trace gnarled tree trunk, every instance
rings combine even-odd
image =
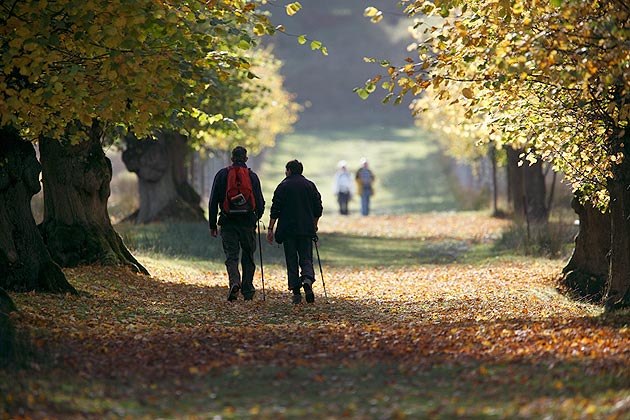
[[[600,303],[604,295],[609,267],[608,257],[611,247],[611,221],[610,212],[603,213],[589,203],[581,204],[578,197],[574,197],[571,204],[579,218],[579,231],[575,238],[575,247],[571,258],[564,268],[561,283],[565,288],[594,303]]]
[[[10,291],[37,291],[66,293],[64,292],[76,293],[74,287],[69,284],[60,268],[52,259],[39,232],[31,211],[31,200],[33,195],[40,191],[39,175],[41,167],[37,159],[33,145],[20,139],[16,131],[6,127],[0,129],[0,172],[0,287]]]
[[[607,186],[610,197],[611,233],[611,242],[610,263],[608,275],[608,282],[604,302],[606,309],[611,310],[630,305],[630,188],[630,132],[622,138],[614,138],[616,149],[622,152],[624,157],[621,162],[614,169],[614,178],[610,179]]]
[[[148,274],[147,270],[134,258],[112,226],[107,209],[112,173],[111,163],[102,150],[101,141],[102,133],[96,122],[90,131],[89,137],[77,145],[73,145],[66,140],[43,139],[40,145],[44,190],[44,219],[41,230],[49,250],[54,260],[63,266],[73,266],[98,262],[108,265],[115,265],[119,264],[131,267],[134,271]]]
[[[157,139],[145,139],[139,140],[131,135],[126,137],[126,150],[122,153],[122,158],[128,170],[137,174],[138,178],[139,200],[139,209],[127,219],[141,224],[172,219],[186,221],[205,222],[204,212],[200,205],[201,198],[188,183],[186,177],[185,159],[187,154],[187,140],[185,136],[171,131],[157,133]]]

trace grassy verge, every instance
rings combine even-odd
[[[438,147],[427,134],[415,128],[396,129],[378,127],[349,131],[326,131],[308,132],[285,136],[275,149],[266,154],[260,170],[265,196],[270,202],[275,186],[284,178],[284,166],[288,160],[299,159],[304,165],[304,175],[316,183],[322,195],[325,212],[329,214],[337,213],[338,207],[332,189],[334,175],[339,160],[346,160],[350,171],[354,173],[360,166],[360,157],[367,157],[376,177],[375,192],[371,206],[374,214],[389,214],[453,210],[459,207]],[[360,211],[360,200],[355,196],[350,203],[350,211],[356,214]]]
[[[333,267],[351,267],[398,266],[425,264],[442,264],[455,262],[480,263],[501,253],[493,245],[495,239],[499,238],[508,221],[488,218],[483,211],[445,214],[394,216],[372,216],[366,217],[354,216],[326,215],[321,219],[318,245],[322,264]],[[186,260],[188,264],[218,271],[223,269],[224,255],[220,238],[212,238],[205,223],[169,223],[140,226],[128,224],[118,224],[116,229],[132,252],[163,259]],[[283,249],[279,244],[268,245],[263,234],[261,241],[264,265],[284,265]],[[483,224],[483,234],[467,238],[467,226],[473,226]],[[445,223],[460,230],[452,232],[436,229],[436,223]],[[257,250],[256,264],[261,260]]]

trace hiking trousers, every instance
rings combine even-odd
[[[256,250],[255,232],[255,228],[249,226],[230,224],[221,226],[220,232],[222,240],[223,249],[226,257],[225,263],[229,279],[229,286],[239,285],[242,293],[244,297],[252,297],[255,291],[253,284],[253,278],[255,271],[254,254]],[[242,280],[239,268],[239,258],[242,270]]]
[[[361,195],[361,211],[362,215],[366,216],[369,215],[370,207],[370,202],[371,192],[372,191],[368,190],[367,191],[363,191]]]
[[[339,192],[338,195],[338,201],[341,215],[347,215],[349,214],[348,205],[350,198],[350,193],[348,192]]]
[[[312,238],[307,236],[289,236],[283,240],[283,245],[286,263],[288,280],[288,288],[291,290],[302,287],[302,281],[314,282],[313,251]]]

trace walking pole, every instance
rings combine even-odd
[[[258,241],[259,245],[260,265],[261,270],[262,288],[262,293],[263,301],[265,301],[265,295],[264,274],[263,264],[262,253],[261,237],[260,228],[260,219],[258,219]]]
[[[323,288],[324,292],[325,298],[326,303],[329,303],[328,300],[325,283],[323,273],[320,256],[318,246],[318,238],[316,234],[313,239],[314,245],[315,243],[316,252],[318,260]]]

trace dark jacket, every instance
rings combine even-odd
[[[260,180],[256,174],[252,171],[249,172],[256,205],[254,213],[242,215],[227,215],[221,210],[219,214],[220,207],[224,201],[227,187],[227,182],[228,168],[226,167],[218,171],[214,179],[209,202],[209,225],[210,229],[216,229],[218,225],[234,224],[245,225],[255,227],[257,222],[262,216],[264,212],[265,203],[261,188]],[[240,162],[235,162],[234,165],[247,167],[246,163]]]
[[[278,220],[275,236],[276,242],[282,243],[284,239],[289,236],[305,236],[314,237],[316,233],[315,228],[314,219],[321,217],[323,210],[321,196],[314,183],[307,179],[302,175],[288,175],[277,187],[273,195],[270,218]]]

